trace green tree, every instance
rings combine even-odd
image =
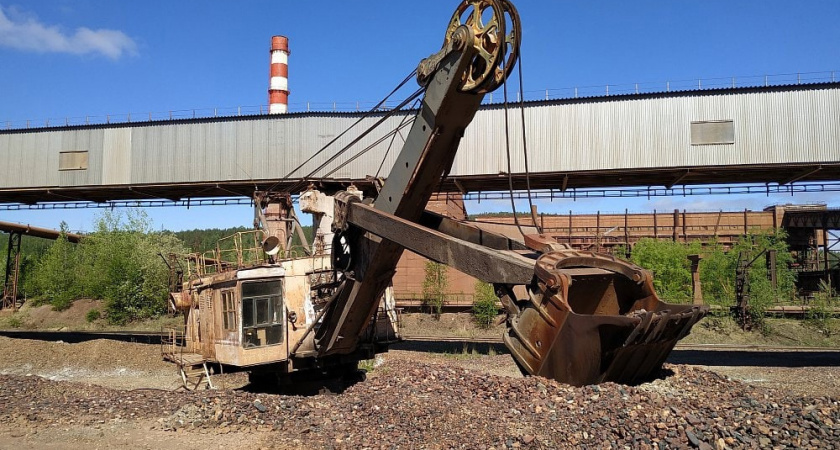
[[[475,294],[473,306],[473,313],[476,324],[481,328],[487,329],[492,325],[498,313],[497,303],[498,299],[491,284],[479,281],[475,285]]]
[[[690,301],[692,284],[689,254],[700,253],[700,243],[685,244],[671,241],[662,241],[646,238],[635,243],[631,255],[631,261],[636,264],[652,272],[654,287],[661,298],[671,302],[684,303]]]
[[[60,226],[60,237],[53,242],[36,266],[36,272],[26,284],[31,287],[34,292],[41,295],[57,310],[62,310],[68,308],[80,293],[77,277],[79,262],[77,248],[66,239],[67,224],[63,221]]]
[[[88,235],[80,245],[80,262],[77,281],[83,294],[88,297],[104,299],[107,321],[116,324],[124,324],[131,321],[151,317],[165,312],[168,293],[168,269],[158,254],[185,253],[184,244],[170,232],[152,232],[149,219],[145,213],[139,210],[129,210],[125,212],[105,211],[97,219],[94,232]]]
[[[445,265],[432,261],[428,261],[425,266],[425,275],[422,288],[423,298],[423,302],[431,307],[434,317],[439,319],[441,314],[448,285],[447,269]]]
[[[729,307],[735,304],[735,274],[737,259],[737,255],[728,254],[721,245],[716,242],[702,250],[703,258],[699,265],[703,297],[705,304]]]

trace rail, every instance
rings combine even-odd
[[[603,198],[639,198],[718,195],[736,195],[759,194],[768,196],[772,194],[791,195],[802,193],[825,193],[840,192],[840,182],[800,182],[783,185],[762,184],[758,185],[743,184],[739,185],[692,186],[675,187],[670,189],[653,187],[643,188],[602,188],[570,189],[563,191],[559,189],[532,189],[532,199],[539,200],[570,199],[574,201],[578,199]],[[224,197],[190,198],[179,200],[153,199],[141,200],[117,200],[101,202],[79,201],[57,202],[27,204],[21,203],[0,203],[0,211],[88,209],[140,208],[214,206],[253,205],[253,200],[247,196],[240,197]],[[492,200],[523,199],[527,198],[527,191],[472,191],[462,194],[463,200],[473,201]],[[448,194],[436,194],[430,199],[437,200]]]
[[[825,83],[834,83],[840,81],[840,70],[724,77],[697,78],[666,81],[591,85],[510,92],[510,98],[519,101],[538,101],[624,95],[690,91],[694,90],[729,89]],[[206,107],[178,109],[150,112],[130,112],[110,114],[56,117],[41,119],[0,119],[0,130],[115,124],[145,123],[166,121],[267,115],[270,107],[266,104],[218,107]],[[357,112],[368,111],[378,103],[370,101],[290,102],[289,113],[324,112]],[[485,97],[484,104],[500,103],[503,99],[490,93]],[[379,108],[386,111],[395,108],[398,102],[386,102]]]
[[[76,343],[99,339],[115,340],[125,342],[135,342],[160,345],[166,335],[162,332],[127,331],[121,332],[50,331],[24,330],[0,330],[0,336],[21,339],[29,339],[47,341],[61,341],[69,343]],[[840,352],[840,347],[784,346],[747,344],[712,344],[690,343],[678,343],[675,348],[685,350],[724,350],[785,351],[812,352]],[[418,335],[402,335],[402,341],[408,342],[431,343],[436,342],[482,344],[502,344],[502,338],[484,337],[430,336]]]

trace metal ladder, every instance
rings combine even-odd
[[[183,383],[183,387],[187,390],[196,390],[203,386],[206,389],[215,389],[211,380],[206,361],[202,361],[195,363],[189,363],[179,364],[179,369]]]

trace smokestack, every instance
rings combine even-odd
[[[269,93],[269,114],[281,114],[288,112],[288,59],[289,53],[288,38],[284,36],[273,36],[271,41],[270,60],[270,81],[268,93]]]

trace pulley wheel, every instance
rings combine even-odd
[[[464,75],[460,88],[462,91],[482,93],[487,92],[486,85],[495,84],[497,72],[504,59],[506,49],[505,8],[499,0],[464,0],[457,8],[448,26],[444,43],[444,47],[448,46],[455,30],[462,26],[466,26],[474,36],[473,45],[477,52]]]
[[[496,68],[493,79],[489,84],[484,87],[484,92],[489,92],[494,90],[502,84],[507,77],[509,77],[519,58],[521,38],[522,34],[521,29],[521,24],[518,12],[509,0],[498,0],[504,12],[506,35],[505,33],[503,60],[501,64]]]

